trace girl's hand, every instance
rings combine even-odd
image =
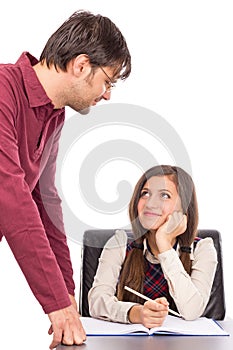
[[[157,230],[155,239],[160,253],[161,253],[172,248],[172,247],[175,242],[176,237],[184,233],[187,227],[187,216],[185,215],[180,211],[174,211],[173,213],[169,215],[163,225],[162,224],[158,230]]]
[[[148,301],[145,302],[144,305],[135,305],[130,309],[129,314],[129,319],[131,323],[140,323],[144,325],[145,327],[150,328],[157,327],[162,325],[168,313],[168,305],[169,305],[166,298],[165,297],[161,297],[154,300]]]
[[[158,327],[162,325],[165,319],[168,314],[168,303],[166,297],[161,297],[163,298],[157,298],[156,300],[150,301],[145,302],[141,310],[141,322],[145,327],[149,328]]]

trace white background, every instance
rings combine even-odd
[[[151,109],[163,117],[173,126],[183,141],[192,162],[193,178],[196,185],[200,212],[200,228],[209,228],[218,229],[222,234],[227,315],[233,318],[233,311],[231,275],[233,234],[232,229],[232,200],[233,196],[232,175],[232,130],[230,123],[233,113],[232,95],[233,91],[233,53],[232,44],[233,22],[233,6],[231,1],[181,0],[162,1],[150,0],[144,2],[138,1],[111,1],[97,0],[44,1],[34,2],[24,0],[5,2],[0,11],[0,62],[14,62],[23,51],[29,51],[38,58],[48,38],[70,14],[79,9],[85,9],[108,16],[115,22],[125,36],[132,55],[132,73],[129,79],[112,93],[112,102],[129,103],[136,104]],[[14,259],[4,240],[0,246],[0,329],[1,349],[11,349],[18,343],[20,349],[47,349],[50,339],[46,334],[49,324],[48,320],[29,289]],[[75,272],[75,278],[77,286],[79,282],[80,254],[80,246],[69,241]]]

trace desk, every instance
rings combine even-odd
[[[190,336],[164,336],[166,335],[158,336],[159,335],[153,336],[88,336],[85,344],[78,346],[68,346],[60,345],[55,349],[60,350],[132,350],[153,350],[157,349],[162,350],[195,350],[199,349],[204,350],[233,350],[233,320],[228,321],[223,321],[219,322],[225,330],[229,332],[230,336]]]

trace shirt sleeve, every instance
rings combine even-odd
[[[58,150],[58,141],[60,137],[61,128],[57,128],[53,143],[53,147],[50,152],[50,156],[37,184],[32,194],[33,198],[37,205],[44,228],[52,250],[55,255],[56,259],[61,271],[67,287],[69,294],[74,295],[75,286],[73,278],[73,272],[69,250],[63,222],[63,217],[61,203],[55,184],[56,165],[56,161]]]
[[[176,251],[172,249],[158,255],[166,280],[167,279],[170,293],[176,305],[179,312],[185,319],[190,320],[200,317],[203,313],[208,302],[216,270],[217,262],[217,253],[211,238],[206,238],[199,241],[193,253],[191,276],[186,272],[180,260]]]
[[[88,293],[89,310],[92,317],[98,318],[111,321],[125,323],[129,323],[127,315],[130,309],[135,303],[119,301],[115,295],[121,268],[125,258],[127,239],[127,234],[122,230],[117,230],[115,235],[107,242],[103,250],[99,259],[99,263],[92,287]]]
[[[12,104],[6,99],[1,101],[0,116],[1,123],[0,134],[0,231],[5,237],[32,291],[46,313],[48,313],[68,306],[71,304],[65,282],[53,251],[51,247],[45,232],[36,203],[33,199],[31,192],[25,180],[25,174],[20,163],[14,115],[15,112],[13,102]],[[6,97],[6,90],[3,95]]]

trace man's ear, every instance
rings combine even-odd
[[[89,57],[85,54],[81,54],[74,58],[72,64],[73,73],[76,77],[80,77],[81,75],[86,76],[91,73],[91,68],[90,61]]]

